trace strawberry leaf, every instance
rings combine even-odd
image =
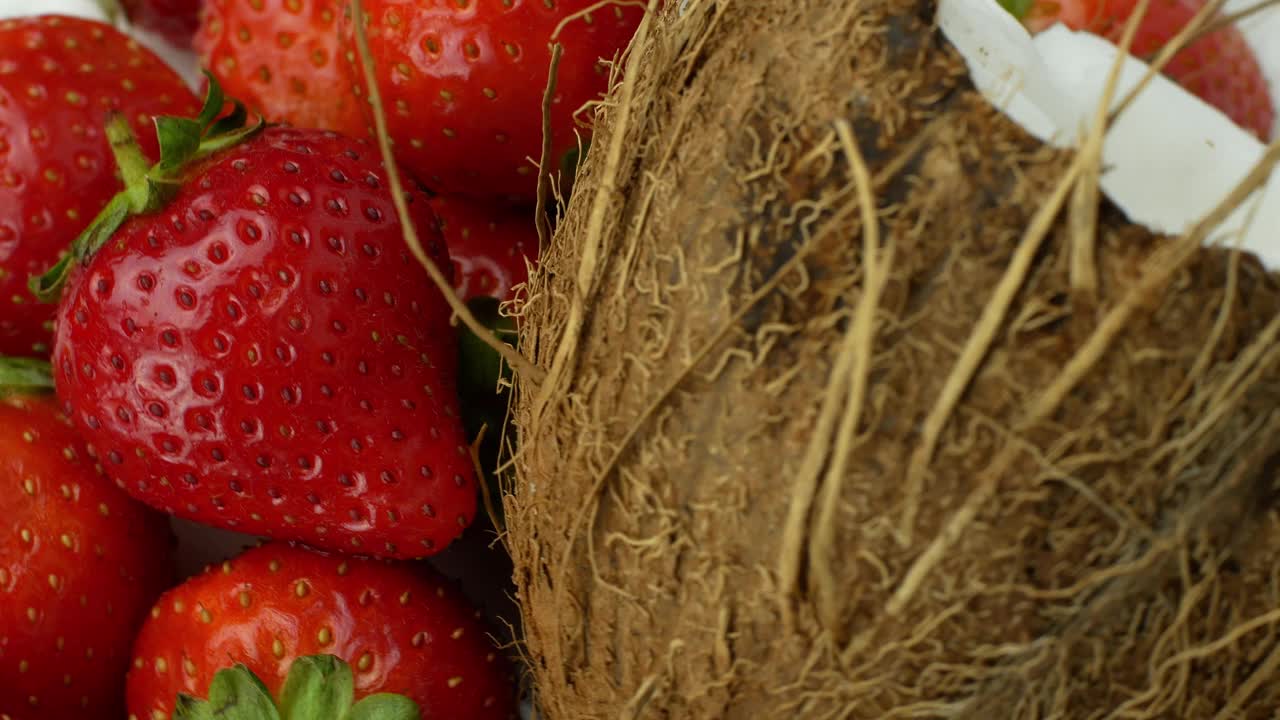
[[[223,118],[210,125],[207,129],[206,134],[208,138],[218,138],[244,129],[248,118],[247,108],[241,101],[235,101],[232,112]]]
[[[242,104],[237,102],[232,114],[214,124],[201,142],[196,159],[202,159],[208,156],[239,144],[264,129],[267,125],[266,121],[261,119],[254,126],[242,127],[247,117],[247,112]]]
[[[402,695],[383,693],[368,696],[353,706],[354,690],[353,672],[345,661],[333,655],[314,655],[297,658],[293,663],[280,693],[281,699],[278,706],[261,680],[242,664],[218,672],[211,683],[208,700],[201,700],[182,693],[178,696],[172,720],[421,720],[420,709],[414,701]]]
[[[501,356],[491,347],[463,325],[458,331],[460,363],[460,392],[464,397],[495,396],[500,378],[510,380],[512,376],[510,368],[504,364]],[[467,301],[468,306],[481,325],[490,330],[499,338],[511,344],[515,343],[516,329],[515,319],[500,314],[500,302],[496,297],[478,296]]]
[[[93,256],[130,217],[157,211],[166,205],[180,186],[183,173],[192,163],[245,141],[266,127],[265,119],[260,118],[256,124],[247,127],[248,114],[243,104],[235,100],[233,112],[219,119],[227,100],[215,78],[206,72],[209,86],[203,108],[197,118],[156,117],[154,123],[161,152],[160,162],[150,167],[126,118],[118,112],[109,114],[106,132],[125,186],[73,242],[69,252],[55,265],[43,274],[30,279],[29,288],[38,300],[47,303],[56,302],[75,265]]]
[[[299,658],[292,665],[281,693],[280,709],[284,720],[317,720],[323,718],[341,718],[351,705],[354,697],[354,680],[349,665],[332,655],[318,655]]]
[[[233,667],[221,670],[216,673],[210,686],[208,700],[200,700],[185,694],[179,694],[172,720],[281,720],[279,712],[268,690],[261,680],[243,665],[239,664]]]
[[[122,11],[117,0],[95,0],[95,2],[101,9],[106,17],[107,23],[113,25],[117,23]]]
[[[180,694],[177,699],[175,711],[172,715],[172,720],[215,720],[211,706],[207,701],[201,700],[185,694]]]
[[[14,358],[0,357],[0,396],[15,392],[20,393],[45,392],[53,390],[54,386],[50,364],[46,361],[28,358]]]
[[[56,303],[60,297],[61,291],[77,259],[68,253],[63,255],[59,261],[42,275],[31,277],[28,284],[29,290],[40,303]]]
[[[32,277],[29,282],[29,289],[39,302],[54,303],[60,298],[61,290],[76,264],[93,251],[102,246],[131,215],[132,194],[121,193],[111,200],[108,204],[74,243],[70,252],[63,255],[60,261],[42,275]]]
[[[243,665],[237,665],[232,668],[221,670],[216,674],[210,687],[208,702],[213,716],[227,720],[281,720],[279,712],[268,690],[261,680]]]
[[[459,367],[457,383],[459,394],[463,401],[461,408],[462,418],[468,438],[475,439],[483,428],[488,427],[478,450],[483,479],[494,497],[501,496],[501,487],[497,476],[502,446],[502,429],[506,420],[510,397],[507,390],[512,373],[499,354],[464,325],[458,328]],[[478,321],[502,340],[514,345],[516,333],[516,324],[514,318],[501,315],[499,299],[480,295],[466,302]],[[495,521],[500,525],[504,522],[503,510],[500,504],[494,509],[497,514]]]
[[[998,0],[1000,5],[1017,19],[1021,20],[1025,18],[1034,3],[1034,0]]]
[[[355,705],[345,717],[345,720],[420,720],[421,712],[417,704],[407,697],[400,695],[383,693],[368,696]]]
[[[208,69],[202,71],[206,78],[208,87],[202,108],[197,118],[198,123],[202,132],[208,129],[222,112],[226,102],[226,97],[220,85],[214,76]]]
[[[172,117],[158,117],[154,120],[162,158],[157,168],[164,176],[172,175],[195,156],[200,147],[204,126],[196,120]]]

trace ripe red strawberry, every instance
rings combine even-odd
[[[0,21],[0,355],[48,354],[53,307],[37,307],[26,286],[29,276],[44,271],[119,189],[108,144],[102,133],[103,113],[113,108],[124,112],[140,131],[150,125],[149,113],[189,113],[199,104],[180,78],[153,54],[108,25],[59,15]],[[154,132],[143,148],[149,155],[155,152]]]
[[[330,132],[272,127],[219,151],[178,173],[177,193],[157,210],[132,217],[114,231],[100,225],[78,240],[75,255],[89,254],[63,291],[54,351],[58,391],[111,476],[136,497],[168,512],[210,525],[353,552],[414,558],[440,551],[471,522],[477,505],[474,473],[459,416],[455,383],[457,346],[449,306],[405,246],[376,149]],[[428,252],[443,267],[450,262],[424,194],[410,193],[410,209]],[[126,176],[140,176],[134,161],[124,158]],[[224,137],[206,136],[206,145],[228,145]],[[205,107],[222,107],[218,96]]]
[[[123,8],[131,21],[141,27],[157,33],[178,47],[189,47],[198,23],[198,15],[203,0],[120,0]]]
[[[340,58],[337,31],[341,0],[207,0],[195,44],[203,65],[208,67],[229,94],[237,97],[272,121],[286,122],[298,127],[333,130],[353,137],[365,137],[368,132],[360,104],[353,92],[348,65]]]
[[[1238,124],[1266,141],[1271,137],[1276,109],[1267,80],[1253,51],[1241,33],[1235,27],[1225,27],[1203,37],[1177,53],[1165,68],[1165,74],[1194,94],[1220,110]],[[1118,43],[1123,35],[1126,23],[1136,9],[1137,0],[1000,0],[1035,33],[1059,21],[1073,30],[1090,32]],[[1153,56],[1188,24],[1207,0],[1151,0],[1131,47],[1131,53],[1137,57]]]
[[[277,698],[290,667],[296,658],[327,653],[343,660],[353,668],[356,699],[384,691],[405,695],[419,705],[423,717],[456,720],[504,720],[514,715],[514,690],[510,668],[494,646],[476,612],[438,576],[406,565],[324,555],[278,543],[256,548],[169,591],[157,603],[137,639],[127,685],[130,718],[169,718],[179,693],[205,698],[216,671],[240,662],[263,681],[268,691]]]
[[[596,0],[523,1],[519,2],[440,0],[364,0],[370,47],[397,155],[417,178],[438,192],[490,197],[507,196],[528,201],[534,197],[542,139],[542,102],[548,74],[551,35],[561,21],[594,5]],[[566,24],[558,39],[564,47],[552,112],[552,160],[559,168],[562,157],[578,148],[577,130],[586,138],[586,128],[575,128],[574,112],[607,90],[608,71],[597,59],[610,60],[628,44],[643,15],[643,8],[610,4]],[[352,22],[343,22],[343,46],[361,93],[365,95],[363,66],[358,60]]]
[[[119,717],[124,708],[122,688],[134,634],[152,603],[170,580],[169,538],[165,519],[132,500],[101,475],[82,442],[51,398],[9,386],[17,374],[33,372],[10,361],[0,361],[0,556],[0,718],[59,720],[92,716]]]
[[[503,300],[511,300],[513,287],[528,280],[527,260],[537,261],[539,239],[531,211],[514,210],[498,204],[481,202],[459,197],[436,196],[429,203],[439,220],[440,228],[455,266],[455,287],[464,301],[479,297],[493,297]]]

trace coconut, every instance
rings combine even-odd
[[[643,24],[600,113],[591,150],[521,306],[520,350],[544,371],[515,378],[510,481],[503,498],[527,654],[540,709],[549,718],[834,718],[1261,717],[1280,705],[1280,517],[1275,472],[1280,459],[1280,285],[1252,253],[1203,244],[1208,230],[1233,204],[1179,237],[1155,236],[1098,196],[1096,163],[1085,153],[1045,146],[994,109],[971,85],[964,62],[936,31],[933,4],[922,0],[754,0],[748,3],[673,1]]]

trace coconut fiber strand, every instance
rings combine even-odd
[[[693,0],[650,15],[619,70],[581,176],[522,305],[520,349],[548,375],[517,379],[506,510],[528,658],[540,711],[548,718],[1272,718],[1280,703],[1280,411],[1280,287],[1253,256],[1224,248],[1202,249],[1199,237],[1155,237],[1077,186],[1097,171],[1068,151],[1048,149],[998,114],[970,85],[963,62],[932,24],[933,5],[915,0]]]

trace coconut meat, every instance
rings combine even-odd
[[[1109,130],[1103,149],[1101,189],[1130,219],[1160,233],[1179,234],[1186,231],[1224,199],[1264,155],[1265,145],[1217,110],[1161,75],[1156,77]],[[1095,35],[1056,25],[1034,36],[993,0],[940,0],[937,18],[943,33],[964,57],[976,86],[996,107],[1039,139],[1063,147],[1074,146],[1085,136],[1104,93],[1110,71],[1121,51],[1112,43]],[[1269,183],[1217,228],[1210,238],[1213,242],[1236,243],[1255,253],[1272,270],[1280,266],[1280,173],[1273,173]],[[1268,8],[1238,25],[1256,51],[1276,97],[1280,95],[1280,42],[1263,42],[1263,37],[1280,38],[1280,8]],[[1125,56],[1112,107],[1143,79],[1149,67],[1135,58]]]

